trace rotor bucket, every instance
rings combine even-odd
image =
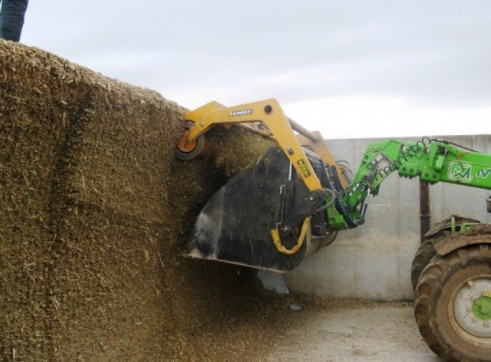
[[[289,220],[293,220],[291,230],[288,235],[282,234],[281,241],[286,248],[290,249],[298,244],[300,230],[306,217],[311,215],[313,220],[324,219],[325,210],[317,211],[326,201],[326,194],[324,190],[309,191],[279,147],[272,147],[252,166],[234,177],[215,194],[203,208],[196,222],[188,244],[188,257],[221,261],[262,269],[285,272],[298,266],[306,256],[316,251],[321,244],[334,239],[335,233],[326,233],[324,228],[321,237],[312,235],[313,227],[309,227],[300,248],[290,255],[280,252],[272,241],[271,230],[275,228],[290,215]],[[320,160],[308,156],[310,162],[319,164]],[[320,170],[325,171],[321,162],[322,167],[314,167],[316,174]],[[303,210],[296,213],[290,211],[299,209]]]

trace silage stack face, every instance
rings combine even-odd
[[[249,147],[250,138],[217,141],[217,154],[222,154],[218,168],[206,161],[183,163],[174,159],[174,147],[181,133],[182,109],[154,92],[109,79],[47,53],[10,42],[0,41],[0,360],[115,360],[214,359],[227,355],[233,347],[235,357],[246,356],[261,350],[244,342],[238,346],[237,340],[255,340],[257,332],[253,317],[257,312],[257,298],[249,299],[246,287],[255,288],[235,267],[184,259],[182,255],[192,224],[204,203],[227,179],[261,153],[264,145]],[[232,155],[245,155],[256,149],[249,160]],[[255,328],[244,329],[242,323]]]
[[[1,355],[5,358],[28,358],[34,360],[103,356],[132,356],[150,343],[153,350],[163,341],[152,341],[156,330],[165,330],[166,308],[156,308],[162,301],[161,273],[163,265],[160,255],[161,243],[171,244],[169,229],[168,187],[174,147],[180,128],[181,109],[155,93],[110,80],[48,54],[11,43],[1,42],[0,67],[1,71],[0,140],[1,233],[0,246],[0,328]]]

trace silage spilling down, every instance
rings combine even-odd
[[[259,292],[253,273],[228,265],[185,259],[182,254],[192,224],[204,203],[230,176],[244,168],[262,153],[268,143],[237,131],[215,132],[215,164],[206,160],[183,162],[174,159],[174,147],[182,131],[182,108],[153,91],[139,88],[108,78],[43,51],[0,40],[0,226],[0,360],[166,360],[170,359],[203,360],[222,359],[226,357],[255,359],[275,340],[267,338],[257,344],[258,332],[276,336],[278,324],[272,301]]]

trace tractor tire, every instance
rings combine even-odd
[[[423,270],[434,256],[436,255],[436,251],[434,248],[433,243],[434,239],[429,239],[422,243],[418,249],[413,260],[411,272],[411,280],[414,291],[418,281],[421,274]]]
[[[469,361],[491,361],[491,247],[485,244],[480,244],[456,250],[443,257],[434,256],[422,272],[416,287],[415,315],[419,330],[425,341],[432,350],[444,360]]]

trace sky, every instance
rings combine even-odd
[[[301,1],[285,0],[144,0],[132,1],[98,0],[71,1],[63,0],[31,0],[27,12],[21,42],[50,52],[112,78],[153,90],[191,110],[213,100],[229,106],[275,97],[287,115],[310,130],[319,130],[325,138],[387,138],[469,134],[491,134],[491,0],[305,0]]]

